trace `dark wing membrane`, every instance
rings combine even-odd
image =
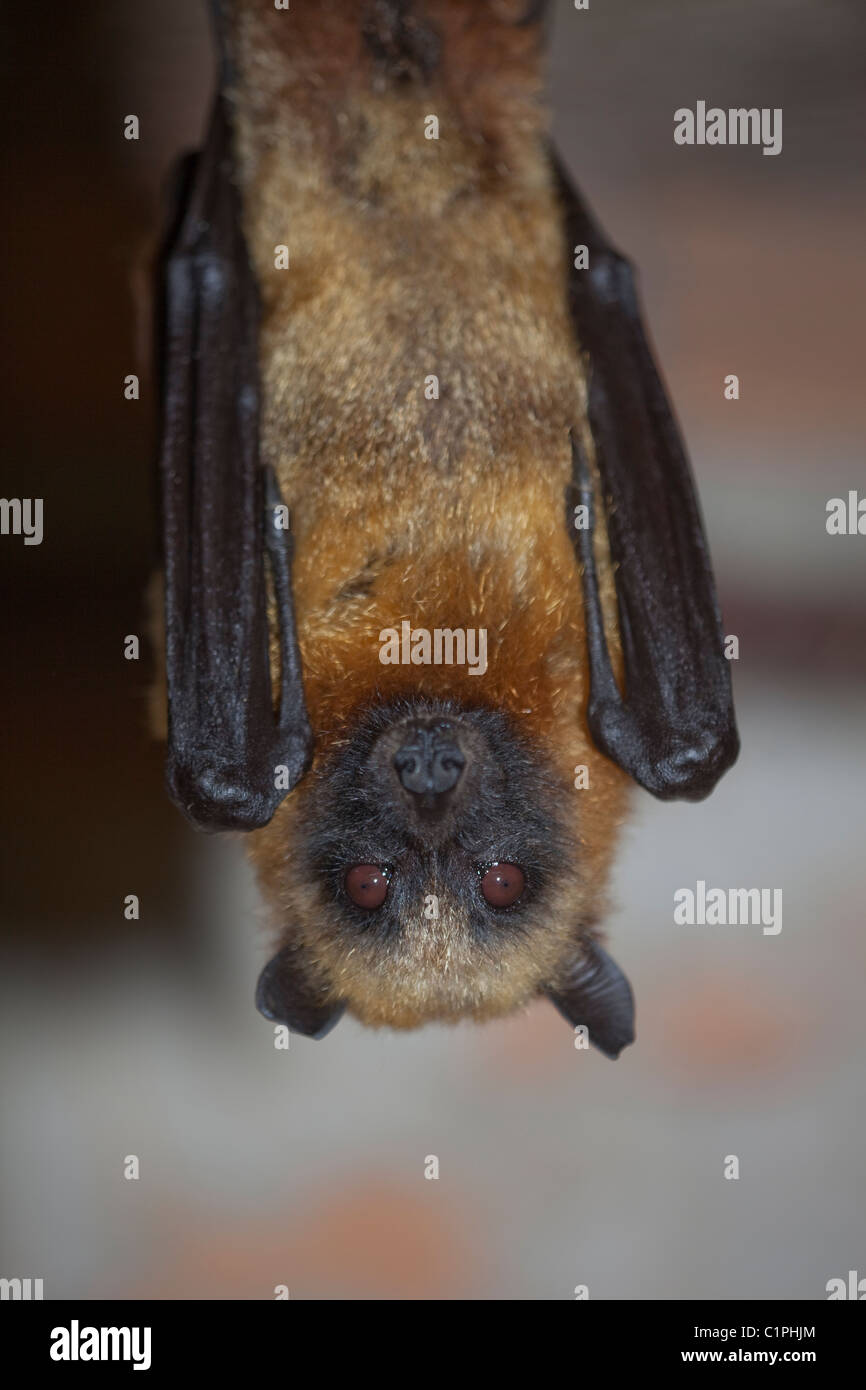
[[[573,483],[567,494],[567,521],[583,574],[590,670],[589,727],[597,746],[658,798],[703,799],[736,758],[740,747],[734,719],[729,663],[725,660],[719,608],[691,470],[643,328],[631,265],[612,247],[556,163],[571,257],[579,244],[588,247],[588,269],[570,269],[570,303],[577,339],[587,361],[589,421],[602,491],[615,578],[625,669],[625,695],[620,696],[605,640],[593,551],[593,487],[589,464],[579,440],[573,436]],[[574,526],[574,507],[586,505],[591,524],[580,529]]]
[[[304,705],[290,587],[291,541],[287,530],[276,530],[273,506],[279,499],[276,482],[260,468],[258,458],[259,383],[257,361],[258,297],[241,228],[239,195],[233,179],[229,126],[222,97],[216,103],[205,147],[196,161],[176,234],[164,259],[163,354],[163,425],[161,458],[169,733],[167,779],[172,798],[195,825],[207,829],[251,829],[265,824],[308,763],[312,739]],[[281,685],[279,708],[275,714],[270,682],[265,554],[269,557],[280,627]]]

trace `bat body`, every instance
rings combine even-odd
[[[501,1016],[544,993],[609,1056],[633,1037],[631,989],[597,938],[631,774],[657,795],[704,796],[738,750],[718,616],[690,473],[641,329],[628,268],[586,213],[550,154],[540,102],[540,25],[514,5],[443,0],[297,6],[286,12],[241,0],[223,15],[224,88],[167,257],[164,480],[170,788],[189,817],[208,828],[242,828],[277,930],[279,949],[259,982],[259,1008],[307,1034],[322,1036],[346,1008],[366,1024],[412,1027],[430,1020]],[[575,244],[588,247],[588,269],[573,268]]]

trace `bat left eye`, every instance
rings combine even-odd
[[[351,867],[346,873],[344,881],[345,890],[350,899],[358,906],[373,909],[380,907],[386,898],[389,884],[390,872],[381,866],[368,864],[359,864]]]
[[[480,879],[480,885],[483,896],[492,907],[501,908],[510,906],[519,900],[525,890],[525,876],[519,866],[509,863],[496,863],[483,870]]]

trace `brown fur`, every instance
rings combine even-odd
[[[244,0],[235,7],[233,46],[238,75],[233,97],[246,232],[262,295],[263,447],[280,480],[295,535],[294,593],[308,707],[316,741],[315,765],[266,828],[248,837],[250,853],[280,926],[299,934],[327,992],[346,995],[364,1022],[412,1026],[428,1017],[493,1016],[525,1002],[554,975],[576,932],[597,921],[626,794],[626,777],[593,748],[585,723],[586,667],[580,580],[565,522],[564,491],[570,476],[569,428],[586,432],[584,376],[566,305],[566,248],[545,149],[537,30],[513,22],[524,6],[453,0],[418,0],[411,14],[439,37],[438,61],[429,78],[392,79],[361,32],[361,3],[296,3],[287,13]],[[364,703],[408,693],[479,702],[510,712],[552,766],[574,849],[547,918],[494,958],[469,942],[458,902],[446,902],[442,917],[412,932],[385,961],[359,946],[351,952],[322,925],[328,906],[293,863],[293,835],[314,778]],[[378,633],[405,620],[423,627],[486,627],[489,670],[480,678],[457,666],[382,666]],[[606,612],[614,613],[611,570],[602,553],[600,567]],[[588,765],[591,790],[573,790],[574,765]],[[291,269],[274,269],[275,246],[289,246]],[[439,377],[440,400],[425,399],[425,376]],[[439,140],[424,139],[424,120],[439,118]]]

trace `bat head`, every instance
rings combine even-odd
[[[514,722],[500,710],[464,707],[453,701],[418,699],[374,707],[363,716],[298,790],[294,825],[266,866],[269,896],[286,906],[292,938],[263,971],[257,999],[263,1014],[311,1036],[323,1036],[347,1008],[367,1024],[412,1027],[434,1019],[485,1018],[505,1013],[544,992],[573,1023],[586,1023],[591,1039],[613,1056],[631,1039],[632,1011],[628,983],[601,949],[575,929],[588,888],[585,867],[561,808],[566,800],[560,778]],[[616,987],[614,1007],[593,1011],[586,986],[600,975]]]

